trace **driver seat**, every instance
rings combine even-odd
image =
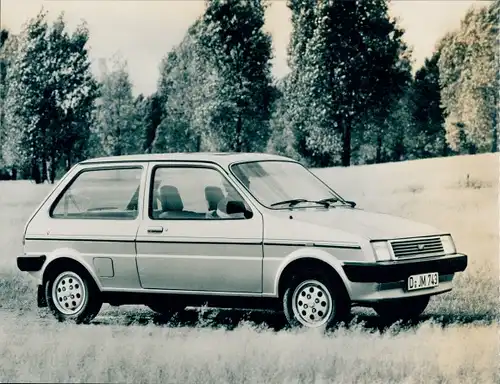
[[[162,215],[171,216],[171,213],[179,213],[183,211],[184,205],[181,197],[178,190],[175,186],[169,185],[165,185],[160,188],[159,192],[162,209]]]

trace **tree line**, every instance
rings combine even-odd
[[[47,21],[47,12],[43,10],[27,23],[19,36],[2,29],[0,36],[0,178],[29,178],[38,183],[54,180],[75,163],[89,157],[143,153],[207,151],[266,152],[284,154],[314,167],[343,166],[491,151],[498,149],[497,112],[498,108],[497,23],[500,0],[469,10],[457,30],[448,33],[440,39],[432,56],[413,75],[411,49],[404,41],[404,30],[388,16],[388,0],[339,1],[286,0],[291,12],[292,32],[288,48],[289,73],[282,79],[273,79],[271,63],[273,56],[271,36],[263,30],[266,0],[206,0],[205,11],[188,30],[183,40],[166,55],[160,64],[157,88],[153,94],[134,96],[126,60],[117,55],[102,63],[98,76],[92,73],[87,44],[90,33],[84,22],[69,34],[62,13],[52,24]]]

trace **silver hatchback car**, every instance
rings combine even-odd
[[[467,269],[467,256],[457,253],[451,236],[428,226],[397,217],[357,209],[354,202],[346,201],[299,162],[281,156],[253,153],[180,153],[123,156],[91,159],[77,164],[66,174],[36,210],[26,225],[23,240],[24,254],[16,259],[18,268],[31,274],[38,281],[38,307],[47,306],[59,321],[89,322],[97,315],[104,302],[113,305],[142,304],[167,317],[189,306],[282,310],[291,326],[329,327],[347,319],[352,306],[373,307],[379,315],[392,319],[408,319],[419,316],[427,306],[430,296],[450,291],[455,273]]]

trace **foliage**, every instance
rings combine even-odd
[[[207,7],[200,23],[197,41],[201,58],[207,66],[207,78],[204,91],[206,99],[201,107],[204,124],[209,131],[212,140],[216,139],[215,147],[219,150],[240,152],[265,150],[270,134],[269,123],[275,92],[272,82],[270,58],[272,58],[270,34],[263,32],[265,5],[262,0],[206,0]]]
[[[199,22],[197,22],[189,30],[182,42],[177,46],[163,59],[160,70],[160,77],[157,97],[162,109],[161,121],[157,127],[155,138],[152,144],[153,152],[195,151],[202,149],[202,141],[206,142],[206,134],[200,114],[201,104],[206,101],[203,94],[207,81],[206,70],[201,63],[198,56],[198,49],[196,41],[196,35]]]
[[[146,97],[145,98],[142,94],[137,97],[134,103],[137,117],[137,123],[139,127],[139,132],[142,144],[141,145],[141,150],[146,153],[151,153],[153,144],[156,134],[157,128],[161,122],[163,110],[160,98],[156,93]]]
[[[10,178],[14,176],[7,172],[6,162],[3,155],[4,152],[3,147],[6,139],[7,131],[6,133],[5,110],[5,100],[8,86],[7,81],[7,72],[9,68],[15,52],[17,48],[17,36],[2,28],[0,31],[0,155],[0,180]]]
[[[97,83],[91,73],[87,49],[88,31],[84,22],[73,34],[67,32],[62,13],[51,26],[43,10],[28,22],[19,37],[2,30],[0,34],[0,169],[16,170],[38,182],[54,179],[59,168],[67,169],[72,163],[91,156],[183,151],[265,151],[283,154],[315,167],[372,163],[496,150],[498,146],[497,91],[499,84],[496,52],[499,0],[480,8],[470,8],[459,29],[443,36],[432,55],[411,79],[410,52],[403,39],[403,30],[388,15],[387,0],[346,1],[286,0],[291,12],[292,31],[288,51],[289,75],[277,80],[271,76],[272,43],[270,35],[263,30],[267,0],[206,0],[206,10],[190,27],[181,43],[162,59],[157,90],[153,94],[134,97],[126,61],[118,56],[113,58],[113,68],[109,72],[104,60],[101,82]]]
[[[497,58],[495,54],[497,50],[498,18],[499,3],[497,0],[490,5],[479,8],[471,8],[463,19],[459,29],[446,35],[440,42],[441,50],[441,55],[438,62],[440,73],[440,78],[442,105],[446,113],[445,125],[446,129],[446,138],[452,148],[461,153],[474,153],[492,150],[496,152],[498,144],[497,118],[498,104],[497,94],[499,85]]]
[[[106,64],[101,79],[101,93],[97,107],[95,121],[93,127],[93,132],[99,139],[101,155],[114,156],[138,153],[142,151],[141,141],[138,138],[140,134],[137,118],[137,114],[135,102],[132,92],[132,87],[127,69],[127,62],[119,55],[115,55],[112,59],[112,68],[109,72]]]
[[[297,136],[290,123],[292,119],[290,115],[291,108],[288,106],[290,92],[287,87],[289,84],[288,75],[275,85],[277,94],[274,105],[272,114],[270,120],[271,135],[267,147],[267,152],[274,153],[300,160],[304,163],[304,159],[299,154],[296,149]]]
[[[410,78],[408,54],[402,39],[403,32],[387,14],[387,3],[383,0],[338,2],[334,1],[315,2],[295,0],[288,3],[293,13],[292,22],[294,28],[290,50],[292,69],[290,90],[296,93],[290,106],[298,111],[292,118],[292,123],[298,131],[298,149],[304,155],[310,158],[315,165],[324,166],[340,163],[350,165],[353,127],[364,128],[356,122],[371,115],[381,122],[387,116],[392,101],[397,98]]]
[[[195,111],[201,100],[200,95],[203,89],[205,71],[199,62],[195,37],[197,25],[196,23],[188,32],[182,42],[163,59],[160,71],[160,78],[158,88],[158,100],[162,104],[162,119],[158,126],[153,144],[153,151],[158,152],[195,151],[201,149],[201,138],[203,134],[203,129],[197,125],[196,117],[199,112]]]
[[[5,102],[7,139],[3,149],[4,156],[9,164],[18,165],[28,173],[37,183],[46,180],[54,181],[59,160],[64,157],[67,168],[72,161],[80,158],[89,134],[88,123],[97,91],[97,86],[90,71],[90,63],[86,46],[88,39],[88,31],[84,23],[79,25],[73,34],[69,35],[65,30],[65,24],[62,13],[50,28],[46,20],[46,12],[42,11],[27,24],[20,37],[19,45],[7,75],[8,88]]]
[[[440,56],[440,52],[438,49],[430,58],[426,59],[424,65],[416,72],[413,87],[413,93],[412,98],[414,105],[412,116],[417,132],[418,145],[414,145],[414,155],[418,158],[424,158],[438,156],[446,156],[448,153],[448,147],[445,139],[444,118],[444,113],[441,103],[441,93],[439,81],[440,72],[438,64]]]

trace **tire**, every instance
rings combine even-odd
[[[320,328],[329,329],[342,322],[347,320],[350,313],[350,301],[346,291],[342,283],[323,273],[314,271],[309,271],[293,277],[287,287],[283,296],[283,306],[285,316],[288,322],[292,327],[305,328]]]
[[[416,297],[408,298],[397,300],[393,300],[379,303],[374,306],[374,309],[381,318],[388,321],[395,321],[404,320],[402,321],[416,320],[425,310],[430,300],[430,296],[420,296]]]
[[[90,323],[98,314],[103,304],[99,289],[84,267],[70,266],[59,268],[50,275],[45,284],[45,295],[48,307],[57,320],[61,322],[66,322],[70,321],[79,324],[83,324]]]

